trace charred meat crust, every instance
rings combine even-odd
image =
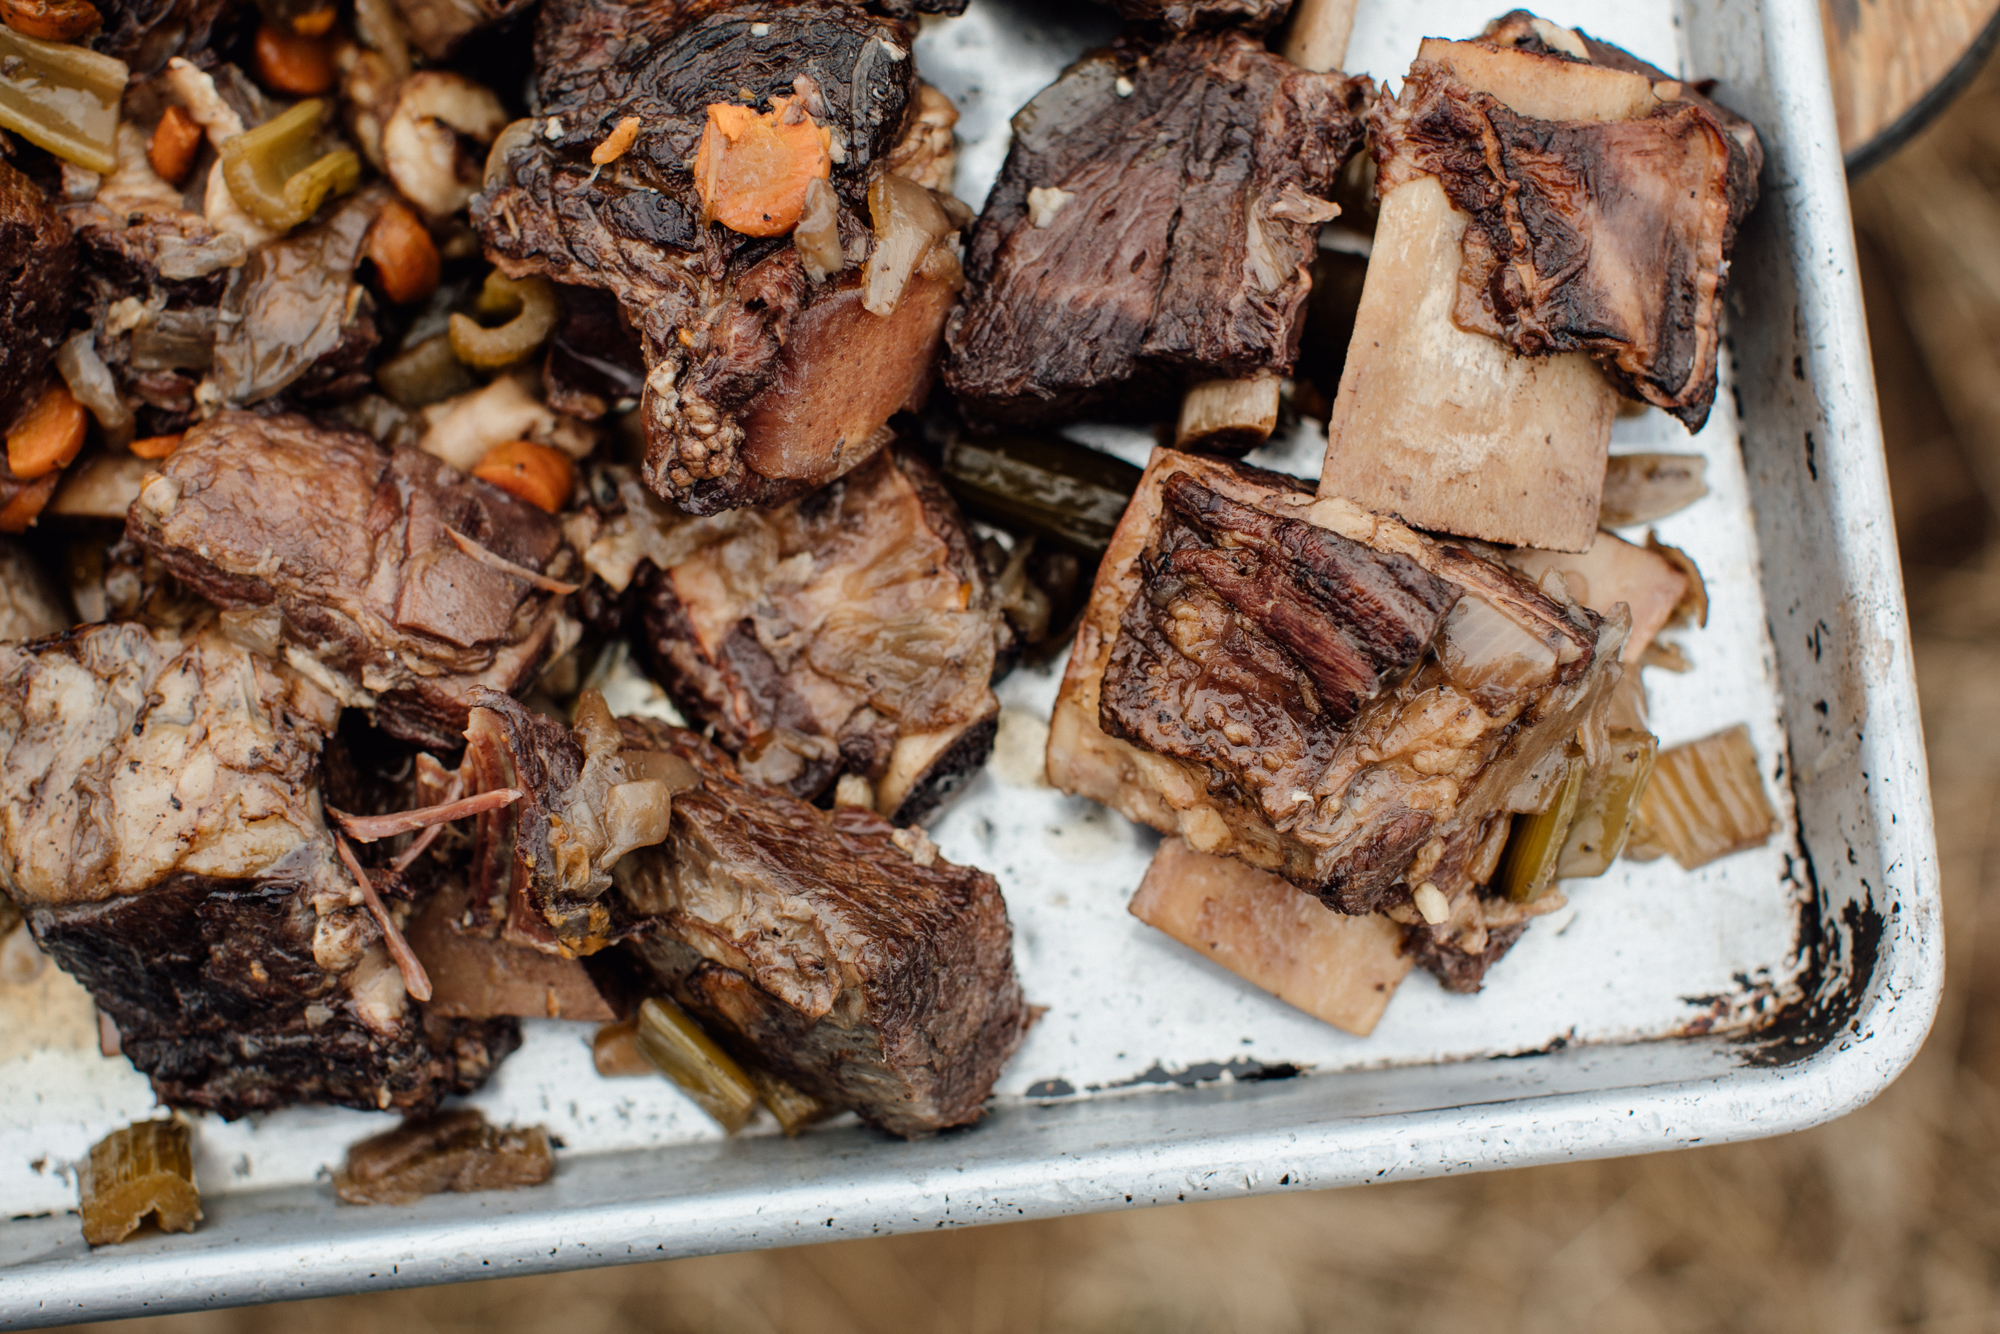
[[[71,226],[32,180],[9,164],[0,161],[0,331],[0,430],[32,401],[61,342],[72,297],[71,288],[77,265],[77,244]]]
[[[642,401],[649,437],[646,478],[658,493],[694,513],[779,503],[809,490],[814,481],[761,476],[742,459],[746,411],[780,373],[780,349],[805,311],[857,281],[853,273],[812,282],[787,238],[754,239],[704,220],[691,169],[711,104],[795,98],[833,135],[836,152],[830,180],[840,202],[840,237],[858,245],[867,232],[867,186],[905,132],[918,98],[909,31],[899,22],[830,0],[683,7],[661,0],[632,5],[604,0],[553,0],[542,9],[537,36],[537,131],[512,147],[470,212],[490,257],[512,274],[541,273],[562,284],[608,290],[640,338],[647,372]],[[628,151],[606,169],[589,161],[593,150],[625,116],[639,116],[646,128]]]
[[[1360,112],[1370,81],[1300,70],[1238,32],[1180,37],[1153,47],[1129,40],[1084,58],[1016,115],[1009,158],[970,239],[967,302],[947,332],[946,382],[971,412],[1000,421],[1045,422],[1089,408],[1146,409],[1190,378],[1288,369],[1295,360],[1319,223],[1337,212],[1328,202],[1341,167],[1362,142]]]
[[[852,807],[826,813],[740,779],[723,753],[687,732],[629,718],[622,723],[629,746],[668,751],[693,765],[702,782],[675,797],[671,833],[663,855],[635,854],[617,872],[627,907],[648,923],[629,948],[727,1045],[812,1094],[890,1133],[910,1138],[976,1120],[1001,1068],[1021,1040],[1027,1015],[1012,963],[1011,932],[998,886],[986,873],[946,862],[919,844],[913,856],[886,819]]]
[[[516,1020],[465,1021],[428,1018],[409,1005],[386,1033],[364,1022],[347,1000],[353,974],[327,971],[314,958],[315,915],[309,882],[278,873],[246,881],[179,875],[143,894],[94,903],[29,908],[28,919],[38,943],[87,988],[118,1030],[121,1049],[150,1079],[163,1104],[213,1111],[229,1119],[301,1103],[328,1103],[368,1110],[429,1111],[445,1096],[472,1092],[520,1041]]]
[[[1750,124],[1616,48],[1591,42],[1594,63],[1646,76],[1669,93],[1649,115],[1625,121],[1555,122],[1518,115],[1489,94],[1471,91],[1439,63],[1418,59],[1397,99],[1383,92],[1370,112],[1370,139],[1384,191],[1417,173],[1436,176],[1454,207],[1469,215],[1453,319],[1463,328],[1492,335],[1523,356],[1588,351],[1622,392],[1661,407],[1697,431],[1706,419],[1715,391],[1721,303],[1736,231],[1756,199],[1762,149]],[[1555,63],[1571,58],[1524,44],[1521,48]]]
[[[1435,975],[1445,990],[1461,994],[1473,994],[1481,990],[1485,975],[1512,947],[1526,931],[1529,922],[1523,921],[1488,931],[1485,950],[1471,954],[1430,927],[1419,925],[1404,925],[1403,951],[1414,958],[1416,964]]]
[[[213,30],[231,16],[238,0],[94,0],[103,24],[87,41],[91,48],[126,62],[135,77],[154,74],[174,55],[192,56],[208,47]]]
[[[315,663],[344,704],[370,708],[377,724],[399,738],[443,750],[458,748],[474,688],[519,689],[548,655],[568,646],[576,632],[557,596],[459,547],[452,531],[501,561],[558,578],[573,571],[574,558],[553,519],[534,507],[414,450],[386,451],[362,434],[318,428],[301,417],[224,412],[191,429],[128,515],[128,534],[192,589],[226,610],[273,612],[267,632],[289,661]]]

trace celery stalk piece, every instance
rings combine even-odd
[[[1591,767],[1558,862],[1556,876],[1562,879],[1595,877],[1606,872],[1623,850],[1638,807],[1639,798],[1653,770],[1658,742],[1650,733],[1617,728],[1609,733],[1608,753],[1598,765]]]
[[[125,63],[76,45],[42,41],[0,26],[0,128],[10,130],[76,166],[102,174],[111,172],[116,166],[115,140],[123,94],[130,74]]]
[[[1500,881],[1509,899],[1523,904],[1540,898],[1553,887],[1558,861],[1574,817],[1588,767],[1581,755],[1573,754],[1565,761],[1565,768],[1547,808],[1539,813],[1517,817],[1500,869]]]
[[[691,1017],[670,1000],[649,998],[641,1004],[636,1040],[639,1050],[732,1135],[741,1129],[753,1113],[759,1101],[757,1089],[739,1065],[709,1037]]]
[[[309,219],[329,195],[351,192],[360,182],[360,161],[355,153],[345,148],[319,154],[319,129],[326,105],[319,99],[307,99],[266,123],[228,140],[221,149],[224,180],[237,203],[264,225],[283,231]]]
[[[191,1232],[203,1216],[192,1172],[190,1134],[187,1122],[177,1119],[140,1122],[113,1132],[91,1148],[87,1165],[80,1175],[80,1209],[84,1239],[93,1246],[123,1242],[151,1214],[163,1232]]]

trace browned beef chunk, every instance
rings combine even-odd
[[[475,1023],[427,1018],[408,997],[374,917],[356,905],[320,814],[317,773],[322,739],[339,706],[316,687],[210,631],[186,639],[128,624],[103,624],[21,647],[0,647],[0,884],[24,912],[39,944],[86,986],[164,1102],[236,1116],[305,1101],[420,1110],[476,1086],[519,1039],[510,1021]]]
[[[544,365],[544,384],[547,401],[554,410],[585,421],[594,421],[637,402],[643,390],[645,369],[637,337],[623,321],[616,300],[606,291],[582,287],[558,288],[561,316],[551,340]]]
[[[1300,70],[1238,32],[1180,37],[1152,47],[1129,41],[1084,58],[1016,115],[1010,156],[974,230],[967,262],[968,299],[948,338],[947,384],[977,414],[1008,421],[1047,421],[1095,407],[1154,410],[1189,379],[1289,368],[1296,356],[1319,223],[1337,212],[1328,202],[1341,167],[1362,142],[1359,112],[1369,81]]]
[[[510,936],[580,953],[621,937],[654,978],[740,1056],[891,1133],[910,1137],[973,1121],[1024,1030],[1025,1010],[1013,966],[1005,905],[991,876],[942,861],[926,838],[855,807],[825,812],[744,778],[723,752],[691,733],[646,720],[617,721],[586,701],[574,733],[495,694],[475,713],[468,758],[483,785],[504,781],[528,790],[521,802],[481,817],[475,852],[476,896],[506,916]],[[648,793],[671,793],[671,820],[657,827],[620,813],[652,809]]]
[[[413,43],[433,61],[445,59],[458,44],[475,31],[503,22],[527,8],[531,0],[393,0]]]
[[[220,413],[190,430],[128,515],[128,534],[178,578],[229,613],[243,633],[319,679],[348,705],[368,709],[381,728],[413,743],[449,750],[459,746],[475,688],[522,689],[542,662],[568,648],[577,634],[559,595],[534,581],[574,573],[575,558],[550,515],[417,451],[386,451],[363,435],[319,428],[296,416],[258,417],[234,411]]]
[[[174,55],[191,56],[207,48],[219,25],[236,9],[236,0],[93,0],[102,19],[102,27],[88,39],[91,48],[126,62],[136,77],[157,73]]]
[[[10,165],[0,161],[0,331],[0,425],[11,422],[39,390],[62,338],[72,300],[78,252],[71,227],[33,181]]]
[[[1253,32],[1260,32],[1277,24],[1290,9],[1291,0],[1104,0],[1125,18],[1143,23],[1160,22],[1177,33],[1197,28],[1236,27]]]
[[[921,400],[959,278],[949,214],[930,192],[911,183],[870,194],[911,127],[919,93],[904,25],[833,0],[681,6],[665,1],[553,0],[543,6],[537,36],[536,132],[507,138],[471,214],[490,256],[512,274],[543,273],[561,284],[609,291],[638,335],[647,371],[642,400],[649,440],[644,475],[656,492],[694,513],[781,502],[837,477],[884,447],[888,416]],[[706,219],[692,171],[713,104],[745,104],[779,115],[778,100],[828,133],[833,164],[811,268],[787,235],[753,238]],[[627,116],[643,125],[631,148],[608,166],[591,162],[592,150]],[[876,233],[917,239],[914,248],[879,247],[880,263],[869,262],[871,224]]]
[[[780,508],[694,520],[671,513],[628,479],[622,512],[608,515],[583,549],[585,564],[614,590],[636,589],[641,651],[652,673],[737,759],[747,777],[811,801],[846,773],[866,781],[869,804],[900,824],[922,817],[988,754],[999,710],[989,683],[1008,636],[962,516],[930,467],[907,453],[891,450],[819,492]]]
[[[1619,390],[1670,411],[1694,431],[1704,423],[1715,394],[1720,310],[1736,230],[1755,202],[1763,152],[1751,125],[1620,49],[1588,41],[1593,62],[1652,78],[1661,101],[1651,115],[1620,121],[1556,122],[1518,115],[1489,94],[1474,92],[1436,62],[1416,60],[1399,98],[1383,95],[1371,112],[1371,145],[1385,186],[1422,173],[1437,177],[1455,208],[1469,215],[1453,319],[1463,328],[1489,334],[1524,356],[1583,350],[1592,353]],[[1511,15],[1481,39],[1533,51],[1549,62],[1575,59],[1542,46],[1524,15]]]
[[[1510,812],[1539,809],[1575,735],[1600,728],[1625,630],[1573,603],[1559,584],[1546,593],[1502,565],[1264,472],[1158,450],[1104,560],[1052,719],[1049,778],[1192,844],[1281,874],[1342,912],[1396,909],[1419,883],[1433,882],[1457,911],[1493,876]]]

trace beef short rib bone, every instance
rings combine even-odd
[[[1506,567],[1340,500],[1315,500],[1290,478],[1158,449],[1100,569],[1054,711],[1048,754],[1049,779],[1191,844],[1282,875],[1343,912],[1368,912],[1406,901],[1419,884],[1432,883],[1453,903],[1483,882],[1473,872],[1512,811],[1539,809],[1571,737],[1600,710],[1616,678],[1625,624],[1548,595]],[[1207,518],[1190,523],[1188,500],[1200,500]]]
[[[1358,1037],[1371,1033],[1413,962],[1402,949],[1403,927],[1380,914],[1356,916],[1332,912],[1278,877],[1231,858],[1196,852],[1180,837],[1163,840],[1129,906],[1132,914],[1291,1005]]]
[[[855,1109],[867,1122],[906,1138],[973,1121],[1024,1029],[1025,1009],[1014,971],[1005,905],[991,876],[942,861],[920,831],[897,829],[875,814],[849,806],[826,813],[773,789],[745,781],[725,753],[690,733],[652,720],[619,719],[613,734],[593,709],[575,733],[494,694],[476,714],[468,761],[490,776],[509,770],[531,796],[481,821],[476,842],[474,899],[506,915],[509,936],[593,946],[621,938],[651,976],[737,1055],[831,1105]],[[671,786],[671,819],[663,840],[624,850],[611,846],[590,817],[613,778]]]
[[[0,647],[0,883],[21,907],[39,944],[86,986],[163,1102],[237,1116],[303,1102],[420,1110],[476,1086],[519,1039],[512,1020],[470,1024],[427,1016],[412,1002],[353,881],[339,865],[319,808],[318,752],[339,705],[309,681],[267,662],[211,630],[186,639],[113,622],[20,647]]]
[[[414,450],[386,451],[362,434],[318,428],[300,417],[223,412],[190,430],[130,510],[127,532],[181,580],[226,611],[226,625],[315,680],[349,706],[368,709],[383,730],[421,745],[453,751],[460,743],[475,688],[521,689],[540,665],[568,648],[578,634],[560,596],[469,552],[452,534],[514,566],[557,579],[573,571],[575,559],[553,519],[535,507]]]
[[[617,591],[637,586],[644,660],[688,715],[709,727],[750,778],[811,801],[846,774],[865,781],[872,807],[899,824],[923,817],[958,780],[983,765],[997,723],[998,705],[989,684],[1007,629],[992,599],[967,526],[930,466],[899,450],[885,452],[820,492],[776,509],[697,519],[673,514],[629,478],[622,512],[606,516],[590,540],[578,539],[586,566]]]
[[[1721,287],[1736,224],[1753,199],[1759,151],[1749,126],[1622,52],[1518,14],[1474,42],[1426,41],[1398,100],[1382,96],[1371,114],[1383,206],[1353,341],[1335,403],[1322,489],[1427,528],[1550,550],[1583,550],[1593,531],[1615,396],[1610,382],[1699,426],[1712,402]]]
[[[1288,370],[1295,358],[1319,223],[1336,212],[1328,200],[1340,168],[1361,143],[1360,110],[1369,81],[1300,70],[1238,32],[1183,36],[1152,47],[1129,40],[1082,59],[1017,114],[1008,160],[973,233],[967,261],[968,302],[948,333],[947,382],[970,412],[996,420],[1030,423],[1062,419],[1087,409],[1146,410],[1195,381]]]
[[[960,278],[954,233],[961,206],[889,172],[910,133],[929,144],[934,127],[916,120],[919,92],[905,25],[832,0],[684,7],[667,1],[553,0],[542,7],[537,36],[537,118],[514,125],[497,140],[472,216],[490,257],[510,274],[544,273],[561,284],[609,290],[640,339],[645,364],[646,480],[662,496],[695,513],[783,502],[858,466],[887,442],[882,427],[893,412],[921,401]],[[709,217],[740,216],[697,184],[693,163],[718,160],[721,123],[742,121],[745,100],[777,129],[809,119],[825,138],[828,174],[807,188],[802,213],[774,236],[745,236]],[[638,117],[639,134],[616,160],[598,165],[591,154],[621,121]]]

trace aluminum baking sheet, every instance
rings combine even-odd
[[[89,1253],[77,1233],[73,1165],[97,1136],[153,1110],[146,1081],[121,1060],[98,1057],[87,1004],[59,973],[0,996],[0,1215],[0,1323],[42,1323],[581,1266],[1246,1192],[1336,1185],[1774,1134],[1838,1115],[1875,1095],[1914,1054],[1936,1006],[1942,959],[1933,839],[1898,570],[1816,6],[1808,0],[1573,3],[1539,7],[1671,69],[1719,78],[1718,97],[1754,118],[1766,136],[1764,198],[1739,241],[1718,410],[1693,441],[1659,412],[1617,422],[1613,451],[1696,449],[1708,459],[1711,496],[1656,528],[1701,561],[1714,608],[1707,627],[1681,636],[1691,673],[1646,672],[1657,732],[1669,744],[1747,722],[1785,828],[1765,847],[1688,874],[1663,861],[1567,886],[1569,906],[1534,926],[1473,999],[1446,994],[1421,972],[1406,981],[1373,1037],[1358,1040],[1302,1016],[1127,915],[1155,836],[1039,781],[1039,751],[1061,664],[1010,676],[994,763],[931,828],[945,855],[990,869],[1005,888],[1028,997],[1048,1009],[1001,1080],[992,1113],[979,1128],[908,1146],[841,1122],[786,1142],[767,1123],[730,1142],[665,1081],[598,1079],[583,1026],[539,1021],[475,1103],[496,1121],[544,1123],[565,1145],[550,1185],[504,1195],[439,1197],[402,1210],[337,1207],[324,1180],[347,1144],[388,1124],[386,1116],[309,1108],[227,1123],[197,1117],[197,1171],[209,1218],[200,1231]],[[1005,156],[1007,118],[1069,60],[1114,31],[1107,10],[1035,0],[975,0],[962,18],[928,21],[916,50],[921,70],[962,108],[959,194],[977,205]],[[1394,79],[1425,35],[1473,33],[1502,6],[1453,0],[1414,5],[1362,0],[1347,66]],[[1317,441],[1305,433],[1265,450],[1257,461],[1309,475]],[[1077,427],[1077,439],[1137,460],[1148,440],[1126,429]]]

